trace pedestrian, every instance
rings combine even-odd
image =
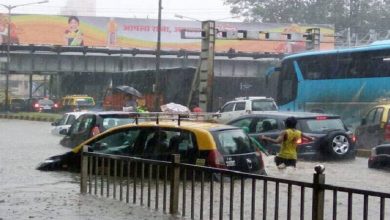
[[[305,135],[300,131],[296,129],[297,121],[295,117],[288,117],[285,121],[285,125],[286,129],[280,133],[278,137],[275,139],[262,135],[261,139],[272,142],[276,144],[282,144],[279,152],[275,158],[275,162],[277,167],[281,169],[285,168],[288,166],[296,167],[297,155],[297,143],[301,138],[305,138],[313,141],[314,138]]]

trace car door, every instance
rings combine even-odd
[[[219,113],[220,113],[220,118],[218,120],[221,122],[226,122],[232,119],[233,117],[233,112],[235,104],[236,103],[228,103],[224,105],[221,109]]]
[[[69,140],[69,147],[74,147],[78,145],[91,137],[91,131],[94,126],[96,119],[95,115],[87,114],[85,115],[80,116],[80,117],[77,121],[77,126],[76,126],[70,131]]]
[[[368,124],[367,128],[367,132],[368,138],[367,137],[368,144],[367,146],[371,148],[379,144],[383,141],[384,133],[383,128],[381,124],[382,119],[384,110],[383,106],[378,108],[376,108],[375,116],[371,124]]]
[[[233,115],[231,119],[233,119],[243,115],[246,114],[246,102],[236,102],[235,105]]]
[[[260,138],[262,134],[272,138],[277,138],[281,131],[281,127],[278,119],[270,116],[252,116],[237,120],[228,124],[235,126],[243,128],[247,132],[249,136],[253,138],[258,142],[265,148],[266,148],[269,153],[274,154],[279,151],[280,145],[269,142],[264,141]]]
[[[361,126],[358,127],[357,131],[357,135],[358,141],[360,146],[366,148],[370,148],[377,144],[379,139],[379,135],[380,131],[379,132],[381,118],[383,114],[383,108],[379,107],[381,108],[374,108],[369,111],[366,115],[362,122]]]

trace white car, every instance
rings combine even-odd
[[[278,108],[273,98],[266,97],[260,96],[250,96],[248,97],[239,97],[232,101],[225,103],[215,115],[214,119],[221,123],[226,123],[226,122],[246,114],[257,113],[265,111],[277,111]]]
[[[82,115],[88,112],[68,112],[70,113],[65,113],[62,117],[62,118],[56,121],[51,124],[53,127],[51,131],[52,134],[57,135],[63,135],[60,133],[67,133],[68,130],[74,121]],[[62,132],[60,131],[65,130]]]

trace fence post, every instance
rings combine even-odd
[[[322,186],[322,184],[325,184],[325,176],[324,172],[325,168],[323,165],[318,165],[314,167],[315,172],[313,176],[313,194],[312,201],[313,199],[312,209],[313,207],[312,214],[312,220],[323,220],[324,218],[324,203],[325,191]]]
[[[178,165],[180,162],[180,155],[178,154],[173,154],[172,157],[171,177],[170,188],[170,214],[176,214],[178,213],[179,193],[180,172],[180,168]]]
[[[82,152],[81,155],[81,168],[80,175],[81,173],[80,180],[80,192],[83,194],[87,193],[87,187],[88,169],[88,156],[85,156],[84,153],[88,151],[88,146],[83,146]]]

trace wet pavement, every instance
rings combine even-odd
[[[126,204],[112,199],[100,198],[90,195],[81,195],[79,192],[79,175],[74,173],[62,172],[44,172],[35,170],[36,165],[46,158],[53,155],[60,154],[70,150],[59,145],[60,137],[51,135],[50,132],[51,127],[49,122],[38,122],[15,120],[6,120],[0,119],[0,220],[29,219],[64,219],[68,220],[79,219],[135,219],[139,220],[144,219],[176,219],[176,218],[139,206]]]
[[[92,195],[79,195],[79,175],[75,173],[63,172],[44,172],[35,170],[36,165],[47,157],[70,151],[58,144],[60,137],[51,135],[50,131],[51,127],[49,122],[37,122],[14,120],[0,120],[0,220],[11,219],[119,219],[177,219],[171,216],[150,209],[105,198],[98,198]],[[359,158],[355,160],[328,162],[317,162],[299,161],[296,169],[277,170],[273,162],[273,156],[265,158],[266,168],[269,175],[288,179],[312,182],[314,165],[325,164],[326,183],[334,185],[365,189],[386,192],[390,193],[390,171],[367,169],[367,158]],[[246,194],[251,195],[249,184]]]

